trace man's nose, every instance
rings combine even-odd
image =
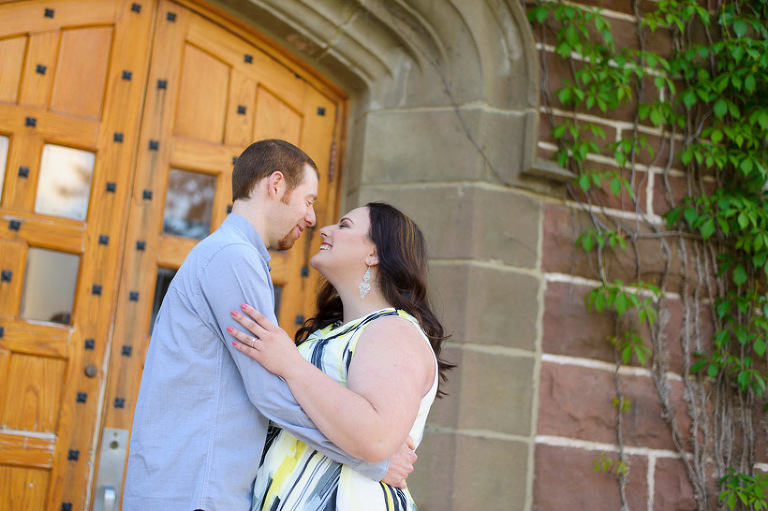
[[[310,206],[307,216],[305,218],[306,223],[310,226],[314,226],[316,223],[316,215],[314,210],[314,206]]]

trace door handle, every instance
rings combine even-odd
[[[102,437],[98,469],[95,487],[96,489],[94,500],[93,511],[117,511],[120,506],[120,501],[122,493],[123,475],[126,460],[129,434],[127,430],[122,429],[104,428]]]
[[[97,496],[97,501],[94,506],[95,509],[100,509],[103,511],[116,511],[116,492],[114,486],[104,486],[99,488],[99,493]]]

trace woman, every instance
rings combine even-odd
[[[445,332],[428,305],[426,286],[427,259],[424,237],[416,225],[398,210],[384,203],[370,203],[347,214],[337,225],[321,228],[321,248],[309,263],[326,278],[317,300],[317,316],[307,321],[297,334],[299,350],[286,334],[248,306],[242,306],[248,316],[233,310],[233,317],[254,334],[255,338],[230,327],[237,348],[286,380],[297,400],[318,427],[331,441],[352,455],[373,463],[389,458],[410,435],[416,447],[420,441],[429,409],[437,393],[438,376],[445,380],[445,371],[453,366],[438,359]],[[373,480],[316,452],[284,430],[269,439],[255,485],[253,509],[286,510],[336,509],[341,510],[409,510],[416,509],[409,492]]]

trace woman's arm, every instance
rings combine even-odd
[[[369,324],[361,335],[349,369],[347,387],[338,383],[302,357],[284,331],[271,323],[254,309],[244,305],[243,310],[256,321],[251,320],[241,313],[233,311],[233,317],[252,332],[258,340],[235,329],[229,332],[240,341],[235,343],[236,348],[260,362],[264,367],[285,379],[297,401],[320,430],[335,444],[351,455],[372,462],[385,460],[402,445],[416,418],[421,399],[430,387],[434,377],[434,360],[430,348],[412,323],[394,316],[385,316]]]

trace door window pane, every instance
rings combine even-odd
[[[171,169],[169,179],[168,191],[166,201],[163,228],[163,233],[191,238],[201,239],[209,234],[212,219],[216,180],[216,176],[176,169]]]
[[[0,197],[2,197],[3,186],[6,168],[9,145],[9,138],[5,136],[0,136]]]
[[[86,219],[95,157],[94,153],[56,145],[46,144],[43,150],[35,208],[35,212],[83,221]]]
[[[20,317],[25,319],[49,321],[69,325],[72,312],[80,260],[79,256],[61,252],[31,247],[29,251],[23,292],[20,307]]]
[[[152,333],[157,315],[165,295],[166,294],[171,282],[177,271],[172,269],[159,267],[157,274],[156,283],[150,327],[150,334]]]

